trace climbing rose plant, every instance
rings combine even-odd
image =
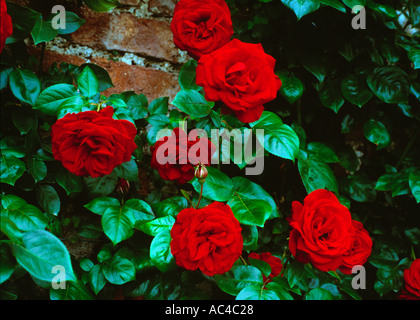
[[[164,96],[149,102],[145,95],[130,90],[108,96],[103,93],[114,85],[107,71],[96,64],[55,64],[47,71],[42,71],[42,53],[35,64],[22,48],[29,43],[41,48],[56,37],[74,32],[85,22],[73,12],[65,12],[71,27],[59,30],[52,28],[52,18],[17,3],[1,1],[0,51],[1,55],[1,183],[0,286],[3,298],[30,299],[35,296],[53,300],[70,299],[182,300],[197,299],[277,300],[420,299],[419,263],[420,143],[419,135],[420,107],[419,45],[420,1],[386,1],[180,0],[175,7],[171,24],[174,45],[191,57],[179,70],[179,91],[173,99]],[[368,28],[360,31],[352,27],[354,5],[363,5]],[[116,0],[83,1],[94,11],[106,12],[120,5]],[[255,175],[247,174],[252,167],[260,172]],[[57,269],[60,273],[60,283],[56,282]]]

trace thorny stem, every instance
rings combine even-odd
[[[200,183],[201,186],[199,198],[196,206],[196,209],[200,208],[199,207],[200,202],[202,198],[203,188],[203,184],[205,183]]]
[[[244,265],[247,266],[248,265],[242,255],[241,254],[240,258]]]

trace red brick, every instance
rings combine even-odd
[[[136,18],[129,13],[112,14],[108,13],[96,13],[84,6],[80,14],[86,21],[84,25],[71,35],[71,39],[76,43],[103,50],[115,50],[135,53],[146,57],[150,57],[168,61],[175,63],[179,62],[179,55],[178,51],[173,43],[173,36],[170,27],[170,23],[166,21]]]
[[[134,91],[139,94],[142,93],[151,101],[157,98],[166,96],[170,97],[171,102],[180,88],[178,82],[178,78],[177,74],[170,73],[163,71],[135,65],[131,65],[121,62],[117,62],[101,58],[94,57],[89,60],[75,55],[68,55],[50,51],[46,51],[44,56],[43,65],[43,70],[47,71],[54,62],[60,63],[64,62],[72,64],[79,65],[89,61],[105,68],[108,72],[114,85],[114,87],[102,92],[105,96],[126,91]],[[29,54],[34,55],[39,58],[40,54],[40,49],[33,47],[28,47]]]
[[[179,0],[150,0],[149,3],[149,10],[154,13],[160,15],[171,17],[173,16],[174,9],[176,4]]]

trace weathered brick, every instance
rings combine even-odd
[[[46,50],[44,56],[42,70],[47,71],[54,62],[60,63],[63,62],[78,65],[88,62],[94,63],[106,69],[108,72],[114,85],[114,87],[103,92],[104,95],[108,96],[115,93],[120,93],[126,91],[134,91],[139,94],[142,93],[151,101],[157,98],[166,96],[170,97],[171,102],[179,90],[178,78],[177,74],[167,72],[135,65],[129,65],[125,63],[108,60],[103,58],[93,57],[88,60],[80,56],[64,54]],[[39,58],[40,54],[39,48],[28,46],[28,53]]]
[[[105,13],[96,13],[84,6],[80,14],[86,21],[84,25],[71,35],[71,39],[76,43],[104,50],[115,50],[135,53],[144,56],[176,63],[180,62],[180,56],[178,51],[173,42],[173,36],[171,31],[169,22],[158,20],[137,18],[129,13],[121,13],[117,14]]]
[[[166,16],[171,17],[173,16],[174,9],[176,4],[179,0],[150,0],[149,3],[149,10],[154,13],[158,15]]]
[[[120,4],[125,5],[136,6],[140,4],[140,0],[119,0],[119,2]]]

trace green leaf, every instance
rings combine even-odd
[[[54,235],[44,230],[37,230],[24,233],[22,240],[22,244],[13,243],[12,248],[17,261],[25,269],[33,276],[39,280],[51,282],[56,274],[51,272],[54,266],[60,266],[64,267],[65,273],[65,280],[76,280],[71,263],[70,255],[64,244]]]
[[[257,268],[251,265],[246,266],[238,265],[240,266],[235,266],[229,271],[221,275],[215,275],[214,278],[217,284],[221,290],[231,295],[236,296],[243,289],[248,287],[257,288],[261,289],[263,285],[263,279],[261,271]]]
[[[114,8],[118,6],[119,4],[118,0],[83,0],[84,3],[91,9],[97,12],[105,12],[109,11]]]
[[[278,217],[278,211],[277,206],[274,200],[271,195],[267,192],[259,185],[255,183],[244,177],[235,177],[231,180],[234,186],[234,192],[236,196],[240,196],[242,199],[259,200],[263,200],[269,203],[271,207],[271,217]]]
[[[297,261],[293,261],[288,268],[285,274],[286,277],[290,287],[291,288],[298,284],[304,273],[304,265],[301,263]]]
[[[9,247],[3,244],[0,244],[0,257],[1,261],[0,268],[0,284],[1,284],[8,280],[13,273],[15,269],[16,265],[16,263],[14,258],[10,251]]]
[[[264,276],[268,277],[271,273],[271,268],[270,264],[265,261],[261,260],[260,259],[248,258],[249,264],[259,269]]]
[[[326,290],[328,289],[320,288],[315,288],[306,294],[305,299],[306,300],[333,300],[334,298],[330,291]]]
[[[40,210],[36,207],[27,203],[25,200],[13,195],[5,195],[1,201],[2,206],[4,209],[4,215],[8,217],[16,226],[19,230],[24,232],[38,230],[43,229],[47,226],[48,220]]]
[[[285,5],[293,11],[297,17],[298,21],[299,20],[304,16],[319,9],[321,3],[317,0],[281,0],[284,5]]]
[[[53,215],[57,215],[59,213],[61,204],[59,196],[54,187],[50,185],[38,184],[36,190],[36,194],[37,200],[40,206],[48,213]]]
[[[96,198],[84,206],[84,207],[93,212],[100,215],[103,215],[107,209],[112,208],[110,209],[116,210],[120,208],[121,207],[120,203],[117,199],[110,197],[98,197],[100,198]]]
[[[2,157],[9,158],[22,158],[26,156],[26,151],[24,145],[24,140],[22,137],[18,136],[6,136],[1,139],[0,144],[0,148]]]
[[[371,181],[365,173],[359,173],[361,174],[350,175],[345,182],[342,183],[342,187],[345,192],[349,195],[349,197],[356,201],[361,202],[373,202],[376,197],[375,185],[373,181]]]
[[[409,193],[409,183],[408,181],[409,177],[407,174],[399,173],[386,173],[379,178],[376,184],[375,189],[381,191],[391,191],[393,197],[395,196],[407,194]]]
[[[229,177],[225,174],[217,169],[212,167],[207,167],[208,175],[204,183],[203,188],[203,197],[211,199],[217,201],[227,201],[232,198],[233,190],[233,184]],[[191,183],[196,191],[200,193],[201,186],[197,178],[194,178]]]
[[[149,221],[155,218],[155,216],[149,204],[142,200],[133,198],[126,201],[124,205],[123,210],[127,212],[125,213],[132,216],[134,222],[138,222],[139,223],[147,221]]]
[[[335,80],[328,77],[327,80],[323,84],[319,92],[319,97],[322,104],[326,107],[332,110],[337,114],[340,109],[345,101],[341,93],[340,85],[340,81]]]
[[[38,182],[44,179],[47,175],[47,168],[46,164],[42,161],[32,157],[27,158],[27,166],[35,181],[36,182]]]
[[[303,183],[308,194],[313,191],[319,189],[326,189],[338,193],[338,184],[334,174],[332,170],[328,164],[302,152],[298,160],[298,167]]]
[[[83,189],[83,181],[81,177],[74,174],[68,171],[67,169],[61,168],[61,170],[58,170],[55,175],[56,182],[66,191],[67,195],[70,195],[74,193],[78,193],[82,191]]]
[[[142,231],[147,234],[151,236],[155,236],[161,232],[161,231],[168,230],[170,231],[172,227],[175,222],[175,218],[170,215],[159,218],[157,218],[153,220],[146,222],[140,221],[140,223],[135,223],[135,228]]]
[[[179,74],[179,82],[181,89],[186,90],[200,90],[201,88],[200,86],[196,85],[196,73],[197,61],[195,60],[190,60],[183,65]]]
[[[366,0],[342,0],[342,2],[350,8],[352,8],[357,5],[364,6],[366,5]]]
[[[384,66],[375,68],[372,74],[367,77],[367,83],[369,87],[376,96],[381,100],[387,103],[408,103],[408,98],[410,90],[410,86],[408,77],[406,73],[400,68],[395,66]]]
[[[163,217],[169,215],[175,216],[182,210],[189,207],[188,202],[183,196],[175,196],[170,198],[169,198],[152,205],[157,217]]]
[[[88,195],[92,197],[99,197],[106,196],[113,192],[115,188],[118,181],[118,177],[114,169],[110,175],[106,175],[102,177],[95,178],[89,177],[83,177],[84,184],[86,188]]]
[[[269,218],[272,211],[271,205],[267,201],[255,199],[244,199],[239,195],[235,191],[233,197],[227,203],[231,208],[233,213],[240,223],[248,225],[253,225],[263,227],[266,220]]]
[[[106,285],[107,281],[103,273],[103,266],[99,264],[98,264],[91,268],[91,269],[88,275],[88,279],[90,286],[96,295],[102,290],[105,285]]]
[[[42,42],[46,42],[50,41],[55,38],[58,34],[58,30],[54,29],[51,24],[51,21],[44,21],[42,17],[43,16],[39,16],[35,23],[35,24],[31,32],[31,34],[35,44],[36,45]]]
[[[346,9],[342,2],[339,1],[341,0],[320,0],[320,3],[324,5],[330,6],[344,13],[346,13]]]
[[[167,116],[166,115],[168,111],[168,104],[169,98],[167,97],[162,97],[154,100],[150,103],[148,107],[149,113],[151,115],[156,115],[160,114],[163,115]]]
[[[416,170],[411,173],[409,177],[409,185],[412,193],[418,204],[419,202],[420,204],[420,170]]]
[[[91,294],[86,287],[83,282],[79,281],[71,281],[67,283],[64,289],[59,288],[57,289],[50,288],[50,299],[53,300],[94,300],[94,298]]]
[[[77,30],[84,24],[85,20],[79,17],[74,13],[70,11],[66,11],[65,14],[65,28],[63,29],[58,29],[58,34],[69,34],[74,32]],[[54,19],[53,18],[52,16],[49,20],[50,20]]]
[[[364,124],[364,134],[367,139],[371,142],[377,145],[377,150],[387,147],[391,142],[391,138],[385,126],[379,121],[372,119],[371,119]]]
[[[209,102],[205,100],[204,96],[200,93],[194,90],[181,90],[176,96],[172,103],[175,106],[181,111],[191,116],[199,118],[207,116],[210,112],[212,107],[214,106],[214,102]]]
[[[37,76],[29,70],[23,69],[14,69],[9,76],[9,82],[10,88],[15,97],[21,101],[29,104],[33,106],[41,91],[41,83]]]
[[[339,159],[335,152],[329,147],[326,145],[320,142],[312,142],[307,145],[307,150],[312,154],[318,158],[318,159],[327,163],[334,163],[339,162]]]
[[[133,226],[134,222],[133,217],[129,212],[121,207],[117,208],[115,207],[111,207],[104,211],[101,221],[104,232],[114,245],[118,243],[131,237],[134,233]]]
[[[99,92],[99,83],[94,72],[93,72],[89,66],[86,66],[80,74],[77,79],[78,88],[80,91],[84,96],[89,98],[95,95]]]
[[[269,290],[261,288],[253,287],[248,287],[240,291],[236,298],[236,300],[280,300],[280,299],[274,291]]]
[[[274,113],[265,110],[259,120],[250,124],[251,128],[255,129],[263,129],[263,136],[256,134],[257,138],[262,146],[269,152],[279,157],[294,161],[299,150],[299,138],[290,126],[283,124],[282,120]]]
[[[154,266],[164,273],[174,266],[175,260],[172,254],[170,248],[171,236],[169,230],[164,230],[155,236],[151,243],[150,250],[150,258]]]
[[[40,13],[27,7],[11,2],[7,2],[7,13],[11,16],[13,25],[13,34],[6,39],[6,43],[14,43],[21,40],[25,39],[30,33],[38,19],[42,16]]]
[[[408,53],[408,57],[414,64],[414,69],[419,69],[420,67],[420,49],[411,49]]]
[[[80,67],[76,69],[74,73],[75,79],[77,79],[79,75],[83,72],[84,68],[89,67],[93,72],[95,75],[98,82],[98,88],[99,92],[102,92],[112,87],[114,87],[113,83],[107,70],[95,64],[91,63],[85,63],[81,65],[80,66]]]
[[[354,74],[350,74],[344,77],[341,83],[341,91],[345,99],[350,102],[360,107],[366,104],[373,96],[373,95],[366,83],[365,77],[358,75],[360,76]]]
[[[294,104],[296,101],[300,99],[302,95],[304,90],[304,86],[300,79],[295,76],[293,72],[290,73],[286,71],[282,72],[276,74],[281,78],[282,84],[280,89],[280,93],[290,104]]]
[[[31,110],[21,107],[23,108],[17,108],[13,109],[12,114],[12,119],[13,123],[20,132],[22,135],[26,134],[33,129],[35,131],[38,125],[38,119],[35,113]]]
[[[118,256],[114,256],[111,260],[107,260],[107,261],[103,263],[103,273],[106,279],[111,283],[117,285],[121,285],[130,281],[135,280],[135,274],[136,272],[135,267],[131,261],[125,258]]]
[[[60,105],[67,99],[68,99],[78,94],[77,93],[76,89],[73,85],[67,84],[57,84],[47,88],[43,91],[41,93],[38,97],[34,106],[34,108],[39,110],[47,115],[56,116],[59,110]]]
[[[25,163],[20,160],[16,158],[5,158],[3,155],[0,159],[0,182],[3,183],[10,184],[8,185],[14,186],[15,182],[21,177],[26,170],[26,166]]]
[[[138,181],[138,168],[137,163],[134,159],[130,159],[132,160],[125,162],[118,166],[114,169],[119,178],[122,178],[131,182],[135,182]]]

